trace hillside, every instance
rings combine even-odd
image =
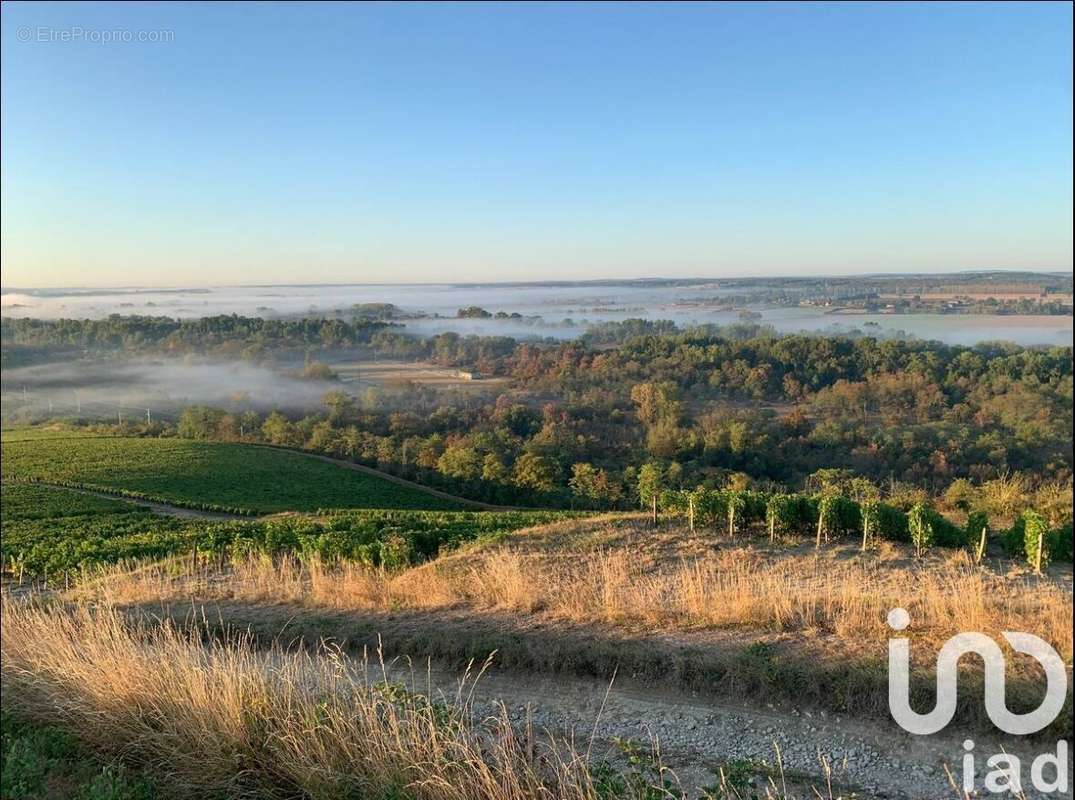
[[[133,497],[195,507],[260,515],[285,511],[311,511],[321,508],[380,508],[446,510],[463,508],[465,503],[294,452],[237,444],[166,438],[31,436],[5,433],[2,448],[5,480],[30,480],[102,490]]]

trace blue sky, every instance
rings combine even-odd
[[[2,8],[2,254],[4,286],[225,284],[312,281],[410,281],[845,273],[1013,268],[1072,269],[1072,5],[901,5],[392,4],[350,5],[5,4]],[[97,34],[127,31],[136,41],[86,41]],[[139,33],[159,31],[170,41],[138,42]]]

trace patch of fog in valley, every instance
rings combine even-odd
[[[294,377],[286,371],[239,362],[226,362],[180,359],[141,360],[87,360],[52,363],[2,370],[2,389],[6,417],[27,407],[37,413],[44,413],[51,407],[52,415],[81,414],[93,418],[114,418],[123,413],[129,420],[144,414],[147,408],[162,419],[173,419],[184,406],[203,404],[238,410],[252,409],[264,412],[275,409],[307,410],[320,406],[325,392],[342,386],[335,381],[312,381]]]
[[[390,303],[399,308],[405,331],[425,335],[450,331],[465,334],[513,336],[522,339],[573,339],[595,324],[632,318],[669,319],[682,326],[737,323],[744,308],[760,316],[750,321],[770,326],[779,333],[845,333],[859,331],[879,336],[915,337],[965,345],[1001,339],[1024,345],[1072,345],[1072,316],[838,313],[816,307],[740,305],[735,298],[746,290],[716,281],[678,284],[656,284],[621,282],[575,284],[315,285],[147,289],[9,290],[2,295],[3,316],[48,318],[101,318],[116,313],[192,318],[220,314],[238,314],[271,318],[334,314],[348,320],[357,304]],[[456,318],[458,309],[477,305],[492,313],[503,312],[505,319]]]

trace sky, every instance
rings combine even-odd
[[[210,285],[313,282],[412,282],[827,274],[1072,267],[1072,4],[294,4],[48,4],[3,2],[0,186],[3,287]]]

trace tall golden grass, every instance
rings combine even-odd
[[[78,589],[82,596],[115,604],[224,599],[307,604],[320,607],[374,611],[467,607],[477,611],[493,609],[578,623],[596,622],[666,631],[731,628],[827,634],[853,646],[887,639],[886,613],[898,605],[911,612],[913,635],[936,642],[970,629],[995,634],[1007,629],[1034,633],[1047,640],[1070,662],[1072,651],[1071,589],[1050,581],[1027,576],[1009,577],[982,571],[963,553],[923,565],[883,559],[837,560],[823,553],[772,561],[750,548],[735,548],[655,565],[623,547],[558,558],[506,548],[476,552],[393,574],[351,563],[327,565],[316,560],[250,558],[234,562],[224,575],[210,566],[164,564],[110,567]]]
[[[188,795],[343,797],[484,798],[595,798],[597,793],[583,760],[566,747],[547,747],[536,758],[533,739],[514,731],[504,715],[473,728],[464,723],[463,712],[433,705],[418,696],[388,690],[368,674],[356,673],[332,653],[256,652],[242,641],[202,643],[196,631],[184,631],[167,624],[132,631],[111,609],[45,609],[4,600],[2,623],[3,705],[29,717],[61,725],[98,750],[121,755],[159,769]]]
[[[0,603],[0,665],[4,678],[3,707],[21,717],[62,727],[98,753],[118,757],[165,777],[165,791],[179,797],[211,796],[281,798],[371,797],[422,800],[600,800],[683,796],[672,772],[655,762],[656,775],[644,784],[632,779],[614,784],[594,776],[588,753],[578,752],[570,742],[533,730],[532,725],[513,726],[505,709],[488,719],[474,719],[463,680],[456,703],[441,705],[391,683],[384,663],[353,665],[337,651],[257,651],[244,637],[203,637],[197,627],[182,629],[168,622],[135,626],[110,606],[45,604],[32,597],[14,600],[5,595]],[[749,797],[788,800],[784,777],[780,771],[765,786],[750,789]],[[737,800],[741,791],[720,773],[714,797]],[[813,797],[833,799],[830,780],[823,790],[812,790]]]

